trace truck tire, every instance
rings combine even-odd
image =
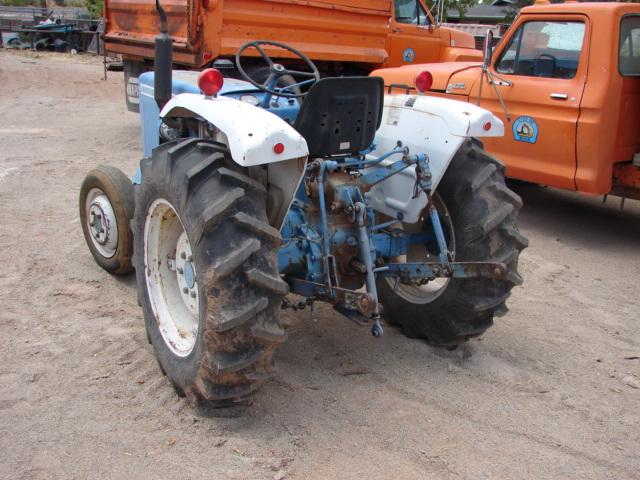
[[[185,395],[196,403],[204,401],[215,406],[225,406],[245,399],[258,388],[272,367],[272,356],[276,347],[286,337],[279,320],[282,297],[288,293],[288,285],[279,277],[276,251],[281,241],[280,232],[268,224],[266,212],[266,189],[233,162],[224,145],[201,139],[190,139],[163,144],[154,150],[152,158],[141,160],[142,183],[137,193],[134,221],[137,286],[148,335],[161,368],[180,395]]]
[[[478,140],[469,140],[456,154],[437,189],[436,203],[449,245],[456,261],[497,261],[507,264],[508,272],[499,280],[478,278],[474,279],[448,279],[440,289],[429,290],[425,287],[397,284],[395,280],[380,278],[377,282],[379,297],[384,307],[385,318],[391,323],[399,325],[408,337],[426,339],[430,344],[441,346],[454,346],[483,333],[492,325],[494,315],[500,316],[508,312],[505,303],[513,287],[522,283],[517,267],[519,254],[528,244],[528,240],[517,230],[516,219],[522,204],[520,197],[505,185],[503,164],[485,152]],[[433,256],[431,260],[437,260],[437,246],[426,245]],[[427,216],[426,222],[417,228],[432,228]],[[425,259],[409,258],[409,261],[425,261]]]
[[[97,264],[110,273],[116,275],[126,275],[132,271],[133,236],[129,225],[134,213],[134,190],[131,180],[120,170],[114,167],[106,165],[101,165],[88,173],[81,186],[79,197],[79,215],[84,237],[88,247]]]

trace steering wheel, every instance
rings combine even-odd
[[[236,54],[236,65],[243,78],[262,91],[272,95],[287,98],[298,98],[306,96],[307,92],[294,93],[289,90],[320,80],[320,75],[316,66],[307,56],[295,49],[282,43],[270,41],[253,41],[242,45]],[[269,68],[269,74],[267,78],[263,83],[259,83],[246,72],[241,63],[241,58],[244,52],[251,48],[255,48],[266,63]],[[277,47],[292,53],[296,57],[304,61],[311,71],[305,71],[289,70],[282,65],[273,61],[261,46],[268,46]],[[305,77],[310,79],[280,88],[276,87],[279,79],[285,75],[289,75],[295,77]]]
[[[539,72],[539,64],[543,59],[547,59],[551,60],[551,75],[555,69],[556,63],[556,57],[550,54],[543,53],[536,56],[533,67],[534,69],[534,74],[541,77],[543,72]]]

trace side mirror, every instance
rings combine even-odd
[[[488,30],[484,40],[483,49],[484,60],[483,63],[483,68],[488,68],[490,64],[493,50],[493,39],[494,35],[492,30]]]

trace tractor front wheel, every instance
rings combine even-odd
[[[97,264],[110,273],[117,275],[124,275],[132,272],[132,260],[133,240],[129,224],[134,212],[134,190],[131,180],[120,170],[112,166],[100,165],[89,173],[85,178],[82,184],[79,197],[79,212],[81,224],[86,243]]]
[[[289,287],[278,275],[276,250],[281,241],[280,233],[266,222],[266,189],[234,163],[223,145],[201,139],[190,139],[164,144],[154,150],[153,158],[141,161],[142,183],[138,192],[134,222],[137,283],[147,331],[160,366],[179,393],[220,406],[243,400],[257,388],[270,370],[275,346],[284,339],[285,333],[279,323],[281,302]]]

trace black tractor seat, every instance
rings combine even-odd
[[[337,77],[321,79],[312,86],[302,105],[293,127],[307,140],[310,158],[353,155],[369,147],[372,143],[381,122],[383,103],[384,81],[379,77]]]

